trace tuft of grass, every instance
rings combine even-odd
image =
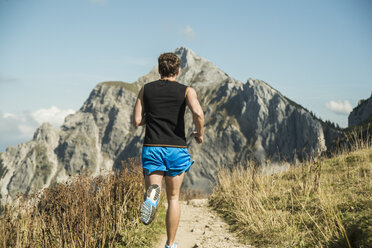
[[[207,194],[206,193],[199,190],[197,190],[193,189],[193,190],[185,188],[181,188],[180,196],[180,200],[182,201],[186,201],[194,199],[200,199],[207,198]]]
[[[138,161],[132,160],[127,164],[123,163],[123,170],[109,173],[105,176],[101,176],[94,178],[79,176],[74,177],[68,182],[56,184],[52,187],[45,189],[43,193],[36,194],[25,197],[21,195],[14,205],[6,204],[0,215],[0,247],[152,247],[157,241],[160,233],[165,233],[164,217],[165,209],[161,201],[159,205],[158,216],[150,226],[144,226],[140,221],[140,209],[144,196],[144,182],[141,167],[137,165]]]
[[[260,168],[248,161],[246,168],[238,167],[231,169],[220,169],[218,176],[219,183],[209,199],[210,205],[226,219],[231,226],[231,230],[236,232],[241,238],[244,243],[252,244],[258,247],[366,247],[372,247],[372,148],[369,143],[359,142],[350,150],[338,154],[331,158],[321,158],[316,161],[305,162],[300,166],[293,166],[287,171],[268,176],[263,174]]]

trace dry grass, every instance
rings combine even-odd
[[[219,184],[210,198],[210,204],[227,219],[231,226],[233,231],[237,232],[245,243],[261,247],[372,247],[372,148],[369,142],[356,139],[352,149],[338,154],[331,158],[308,162],[296,167],[292,167],[288,171],[268,176],[263,175],[253,164],[248,163],[248,169],[239,168],[227,169],[221,169],[218,174]]]
[[[186,201],[194,199],[203,199],[208,197],[209,196],[205,193],[199,190],[194,190],[186,189],[181,188],[180,197],[180,201]]]
[[[156,220],[149,226],[142,225],[139,219],[144,189],[142,172],[136,161],[132,160],[129,164],[124,165],[123,171],[95,178],[90,178],[82,176],[76,176],[68,183],[61,183],[45,190],[44,194],[34,195],[19,199],[19,203],[14,206],[6,205],[0,216],[0,247],[151,247],[151,240],[155,242],[160,233],[164,233],[164,219],[165,211],[163,204],[159,204],[160,208]]]

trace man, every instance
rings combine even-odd
[[[203,138],[204,114],[197,98],[197,94],[193,88],[184,85],[177,82],[176,79],[180,71],[180,59],[173,53],[164,53],[159,56],[158,61],[158,69],[161,79],[146,84],[140,89],[133,113],[133,126],[146,125],[146,129],[142,152],[142,165],[145,178],[146,198],[141,209],[141,219],[144,224],[150,224],[154,218],[161,190],[162,180],[165,176],[166,190],[168,205],[166,219],[167,237],[166,248],[174,248],[178,246],[174,241],[180,218],[179,191],[185,174],[193,163],[187,150],[185,132],[184,115],[186,106],[189,107],[193,115],[193,121],[197,131],[193,132],[189,137],[194,137],[197,143],[202,144]]]

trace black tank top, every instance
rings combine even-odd
[[[174,81],[164,80],[158,80],[145,84],[143,97],[146,122],[146,129],[144,141],[144,146],[160,146],[183,147],[187,147],[186,144],[184,117],[186,102],[186,92],[187,86]]]

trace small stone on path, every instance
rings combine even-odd
[[[181,208],[181,217],[179,226],[177,231],[176,240],[178,244],[178,248],[231,248],[229,247],[240,248],[247,247],[254,248],[250,245],[246,245],[240,244],[234,234],[229,231],[229,227],[208,205],[208,199],[194,199],[186,202],[184,201],[180,202]],[[166,241],[166,236],[165,234],[161,242],[157,247],[163,248]]]

